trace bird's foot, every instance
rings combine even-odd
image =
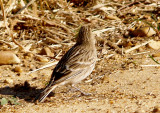
[[[91,96],[91,93],[87,93],[83,91],[79,88],[78,89],[75,85],[71,85],[75,88],[75,91],[78,91],[82,93],[78,96]]]

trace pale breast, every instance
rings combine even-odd
[[[75,84],[80,82],[90,75],[92,72],[95,66],[95,62],[89,67],[91,68],[87,68],[82,71],[83,72],[79,74],[72,78],[70,82],[72,83],[70,84]]]

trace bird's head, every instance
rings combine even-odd
[[[95,39],[93,35],[92,36],[92,31],[90,25],[85,25],[81,27],[77,36],[77,44],[81,44],[90,45],[95,45]]]

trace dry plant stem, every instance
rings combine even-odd
[[[5,14],[6,12],[6,16],[10,11],[12,11],[16,3],[15,4],[16,0],[8,0],[8,2],[5,8],[4,7]]]
[[[40,9],[42,12],[42,14],[44,14],[43,9],[43,5],[42,0],[40,0]]]
[[[54,61],[56,62],[50,63],[48,64],[39,68],[34,70],[27,73],[27,75],[40,70],[45,69],[45,68],[50,67],[57,64],[58,62],[59,61]]]
[[[53,26],[61,28],[65,31],[66,31],[67,34],[71,32],[70,31],[68,28],[61,24],[57,23],[56,23],[53,21],[48,20],[43,18],[40,18],[31,14],[29,15],[23,14],[19,14],[15,16],[24,16],[31,19],[39,20],[45,22],[45,23],[50,25]],[[31,17],[31,15],[32,15],[32,16]]]
[[[107,59],[115,55],[113,54],[111,54],[107,56],[104,58],[108,58]]]
[[[151,42],[152,41],[154,40],[150,40],[148,41],[136,46],[125,51],[125,53],[128,53],[136,49],[140,48],[140,47],[145,45]]]
[[[55,56],[55,59],[59,59],[58,58],[62,52],[62,50],[58,51],[60,52]]]
[[[47,37],[46,38],[47,42],[51,43],[55,43],[59,44],[60,42],[54,39]]]
[[[53,21],[48,20],[44,19],[40,19],[50,25],[57,27],[59,27],[66,31],[66,33],[70,33],[70,30],[68,28],[61,24],[58,24]]]
[[[47,1],[43,1],[46,5],[49,11],[53,14],[54,14],[50,7],[49,6]]]
[[[34,0],[32,0],[21,9],[16,13],[16,15],[21,13],[23,10],[29,6],[34,2],[36,1]]]
[[[29,15],[25,14],[17,14],[12,17],[18,16],[22,16],[23,18],[23,16],[30,19],[39,20],[40,21],[42,19],[36,16],[31,15],[33,14]]]
[[[4,10],[3,2],[4,1],[0,0],[1,9],[3,14],[4,22],[5,24],[6,16]]]
[[[116,3],[108,1],[110,2],[105,5],[110,5],[121,6],[125,6],[119,3]]]
[[[108,28],[100,30],[94,31],[93,34],[98,36],[99,38],[100,36],[100,34],[107,31],[111,30],[115,30],[115,27],[111,27],[113,28]]]
[[[3,15],[5,26],[6,27],[10,37],[12,38],[12,41],[22,49],[24,50],[24,47],[22,46],[14,39],[13,32],[11,31],[6,23],[6,16],[4,10],[3,2],[4,1],[0,0],[0,3]]]
[[[24,14],[17,14],[12,17],[19,16],[24,16],[28,18],[41,21],[45,22],[45,23],[50,25],[53,26],[61,28],[65,31],[66,31],[66,34],[70,34],[70,30],[62,24],[54,22],[55,21],[51,21],[43,18],[40,18],[32,14],[28,15]],[[64,37],[63,34],[62,36]]]
[[[127,5],[126,5],[118,10],[119,11],[120,11],[128,7],[130,7],[134,5],[134,4],[138,4],[141,3],[139,2],[143,0],[138,0],[139,1],[135,1]]]
[[[0,43],[4,43],[10,47],[12,48],[12,44],[10,44],[10,43],[3,40],[0,40]]]
[[[137,53],[133,54],[134,56],[139,55],[150,53],[150,51],[146,51],[146,52]]]
[[[49,32],[63,38],[64,39],[66,39],[66,36],[62,35],[57,32],[50,30],[42,27],[40,28],[46,32]],[[56,39],[60,40],[62,39],[58,38]]]
[[[160,67],[160,65],[139,65],[142,67]]]

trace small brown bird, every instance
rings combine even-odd
[[[37,100],[42,103],[49,94],[52,91],[58,86],[69,84],[71,84],[73,85],[81,81],[91,74],[91,73],[93,70],[94,69],[97,58],[97,54],[95,44],[95,39],[92,35],[91,29],[90,26],[86,25],[81,27],[79,32],[77,36],[77,40],[75,45],[64,55],[56,66],[53,72],[49,83],[46,87],[35,99],[36,100]]]

